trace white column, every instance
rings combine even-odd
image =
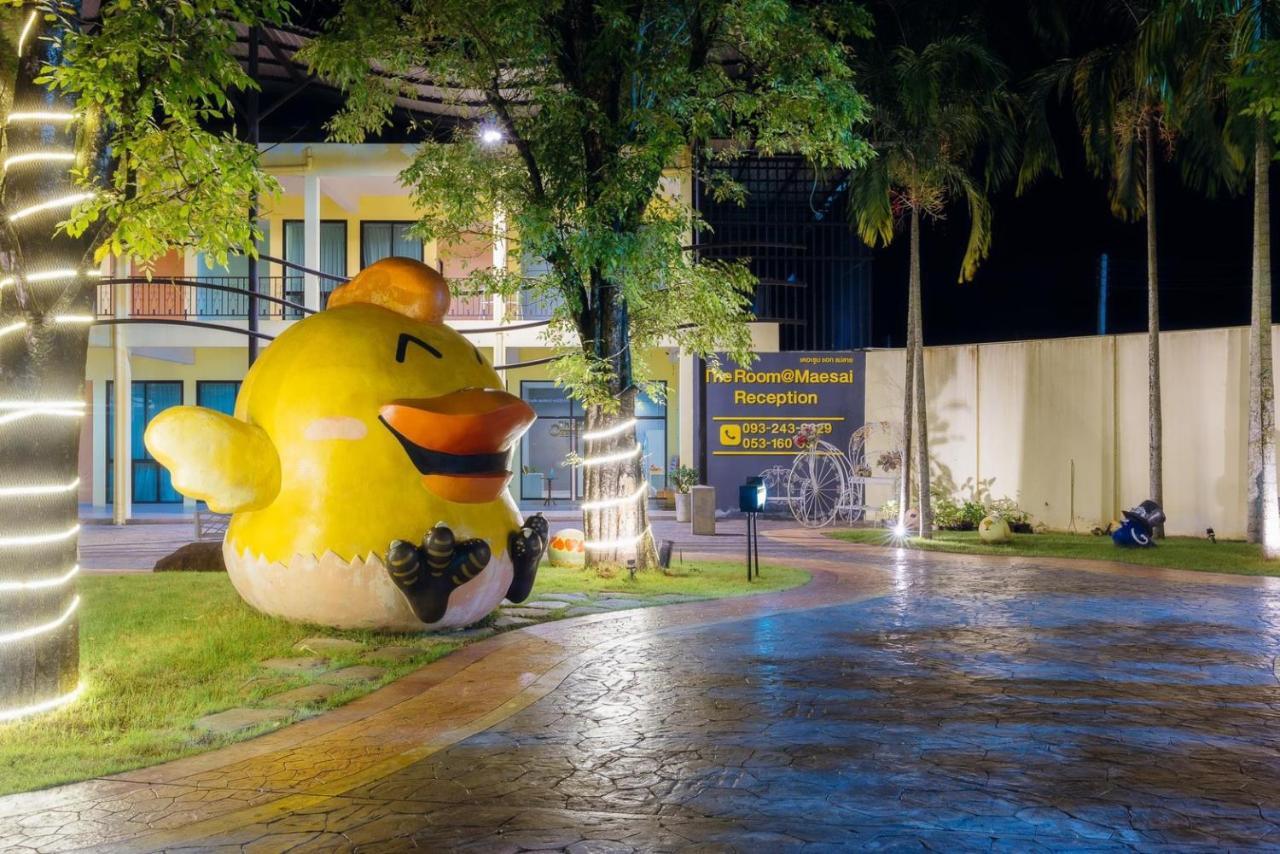
[[[131,366],[127,340],[126,327],[116,324],[112,329],[114,366],[113,387],[113,525],[125,525],[131,516],[132,489],[131,478],[132,467],[131,446]],[[130,315],[131,287],[127,284],[115,284],[114,289],[114,312],[116,318],[124,318]],[[131,265],[121,265],[127,270],[131,270]]]
[[[320,177],[312,172],[303,176],[304,190],[304,265],[311,269],[320,269],[320,233],[321,229],[320,210]],[[304,304],[310,309],[319,310],[321,306],[319,277],[308,273],[303,276],[304,286]]]
[[[702,429],[700,425],[695,424],[694,411],[697,386],[697,360],[691,353],[680,351],[677,376],[678,386],[678,406],[679,430],[677,454],[681,465],[688,466],[696,466],[698,451],[696,440],[698,430]],[[705,422],[705,414],[698,420]]]

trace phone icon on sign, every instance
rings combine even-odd
[[[741,425],[735,424],[725,424],[720,426],[720,441],[722,445],[729,446],[736,446],[741,444],[742,435],[741,430]]]

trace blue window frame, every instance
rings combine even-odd
[[[241,384],[241,381],[197,381],[197,405],[217,411],[230,416],[234,414],[235,405]]]
[[[183,403],[183,385],[181,381],[134,381],[131,388],[131,443],[132,501],[136,503],[182,503],[182,496],[172,486],[169,473],[148,452],[142,439],[145,429],[159,412]],[[106,445],[107,457],[105,479],[108,504],[114,501],[114,381],[106,381]]]

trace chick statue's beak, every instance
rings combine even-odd
[[[535,413],[525,401],[502,390],[473,388],[461,390],[433,398],[395,401],[380,407],[381,420],[401,443],[422,476],[423,486],[442,498],[460,503],[481,503],[496,500],[513,475],[508,467],[511,447],[535,420]]]

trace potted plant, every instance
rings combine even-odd
[[[698,482],[698,471],[694,468],[677,464],[671,468],[670,479],[675,492],[675,502],[676,522],[689,522],[691,517],[691,501],[690,490]]]

